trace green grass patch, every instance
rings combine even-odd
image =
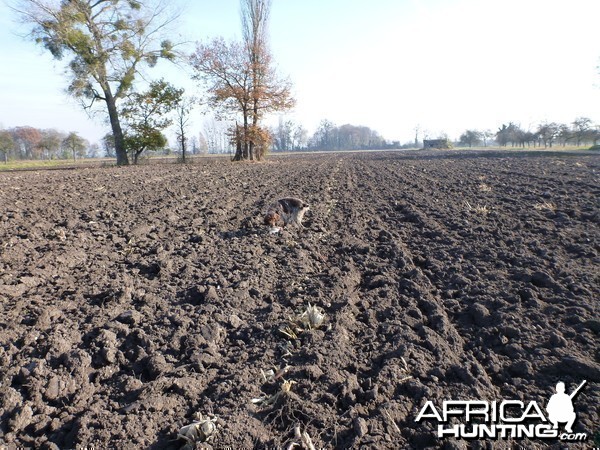
[[[70,167],[77,166],[77,162],[69,162],[62,160],[40,161],[33,160],[31,161],[10,161],[6,163],[0,163],[0,171],[20,170],[35,169],[39,169],[59,167]]]
[[[100,165],[104,163],[110,163],[109,160],[97,159],[85,159],[76,161],[68,160],[19,160],[4,162],[0,162],[0,171],[36,170],[53,169],[63,168],[68,169],[82,167],[88,167],[92,165]]]

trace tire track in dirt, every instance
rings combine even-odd
[[[405,167],[400,166],[390,174],[390,167],[368,160],[361,170],[376,188],[366,196],[380,199],[370,207],[376,207],[377,227],[381,229],[378,238],[382,245],[378,255],[383,256],[379,266],[385,266],[385,259],[392,269],[383,275],[392,282],[392,296],[396,294],[398,307],[394,311],[401,328],[390,335],[401,334],[409,344],[402,350],[407,361],[414,361],[412,371],[419,381],[407,383],[405,390],[400,394],[404,408],[409,398],[413,400],[412,415],[416,415],[415,409],[424,398],[439,395],[439,384],[443,379],[447,392],[453,392],[453,383],[466,383],[471,387],[473,396],[491,396],[494,392],[491,380],[477,359],[468,349],[469,343],[464,340],[442,295],[442,288],[434,281],[440,275],[427,270],[426,259],[428,245],[427,240],[439,238],[447,239],[448,231],[445,225],[436,219],[428,204],[435,201],[435,188],[425,183],[414,182],[420,178]],[[427,438],[416,432],[414,438],[416,442]],[[415,192],[422,193],[418,198],[410,194]],[[398,192],[403,192],[401,198],[397,198]],[[428,237],[424,243],[422,236]],[[406,421],[406,415],[400,419]]]
[[[436,192],[431,189],[429,182],[442,179],[438,174],[433,173],[431,177],[421,175],[419,171],[417,176],[404,181],[409,187],[409,204],[413,203],[416,191],[425,193],[420,203],[429,204],[434,213],[429,215],[424,211],[417,211],[412,242],[419,255],[416,260],[433,283],[440,289],[442,301],[450,312],[449,316],[456,324],[456,328],[461,335],[471,336],[471,340],[465,343],[465,352],[478,362],[471,373],[479,378],[482,367],[488,374],[488,386],[492,380],[497,389],[485,388],[487,397],[501,389],[505,396],[518,396],[518,389],[512,386],[511,380],[524,374],[542,370],[549,365],[543,361],[549,353],[540,350],[539,343],[549,342],[544,346],[552,346],[561,340],[561,334],[552,326],[539,326],[547,322],[546,315],[551,307],[529,288],[513,289],[507,287],[515,284],[526,285],[531,282],[537,287],[553,288],[556,270],[550,273],[539,271],[530,276],[528,270],[511,267],[511,263],[518,263],[515,256],[508,256],[511,251],[519,253],[518,247],[509,249],[504,242],[510,244],[513,239],[515,218],[503,210],[494,211],[489,214],[474,214],[470,211],[466,211],[463,229],[444,223],[435,223],[431,228],[431,219],[439,205],[435,200]],[[461,190],[464,199],[474,203],[483,196],[481,190],[472,179],[470,183],[462,183]],[[516,355],[536,354],[535,362],[514,362]],[[456,245],[459,252],[451,251],[440,238],[438,230],[446,237],[450,236],[452,246]],[[426,238],[434,238],[436,252],[428,255],[422,251],[428,246]],[[544,385],[553,383],[540,376],[536,389],[543,398]],[[532,255],[532,271],[545,262],[536,255]],[[523,326],[529,330],[528,335],[534,338],[525,344],[521,339]],[[445,267],[458,278],[440,276],[440,267]],[[506,192],[506,184],[492,187],[495,192]],[[496,270],[489,268],[489,261],[497,258]],[[440,249],[447,249],[441,255],[453,257],[445,261],[439,257]],[[504,254],[490,255],[491,251],[504,248]],[[521,218],[525,224],[538,218]],[[471,246],[459,245],[463,237]],[[407,219],[415,215],[411,206]],[[450,176],[447,182],[454,183],[458,182]],[[430,227],[436,234],[428,236]],[[487,279],[487,290],[481,279]],[[542,236],[549,232],[545,225]],[[511,228],[504,226],[510,220]],[[548,242],[545,248],[555,246]],[[496,298],[487,293],[496,292]],[[527,239],[527,233],[520,234]],[[455,204],[463,203],[459,199]]]
[[[432,387],[443,379],[447,397],[453,390],[453,385],[466,384],[472,387],[472,398],[500,398],[500,387],[512,394],[516,393],[506,383],[506,374],[498,364],[509,365],[508,372],[511,377],[532,370],[528,364],[520,362],[510,365],[511,356],[523,350],[509,341],[518,341],[521,317],[516,314],[512,306],[514,293],[510,293],[510,304],[489,296],[482,289],[471,285],[473,275],[478,276],[480,271],[473,272],[473,257],[487,262],[485,249],[477,249],[475,253],[457,254],[452,247],[459,245],[463,238],[473,234],[460,229],[462,224],[471,229],[470,222],[480,227],[487,219],[466,211],[448,224],[436,219],[440,206],[435,198],[442,192],[447,199],[449,185],[460,181],[461,177],[446,179],[447,185],[440,185],[440,176],[427,176],[415,171],[400,175],[397,182],[406,187],[400,208],[396,200],[391,214],[387,216],[391,223],[382,223],[381,218],[389,209],[393,196],[385,198],[386,187],[390,185],[390,176],[378,176],[382,171],[381,164],[369,168],[362,162],[353,161],[353,166],[344,168],[345,181],[339,181],[337,192],[345,192],[347,205],[340,205],[340,210],[357,211],[369,211],[371,220],[367,225],[353,214],[347,214],[334,222],[342,229],[344,223],[357,225],[355,229],[382,228],[379,239],[385,241],[398,225],[410,231],[402,236],[407,244],[400,244],[403,267],[410,261],[403,277],[397,277],[404,313],[417,320],[411,331],[418,330],[416,335],[410,335],[406,341],[417,342],[433,356],[423,358],[427,361],[419,374],[420,379],[429,381]],[[342,310],[338,320],[355,335],[353,342],[359,342],[362,337],[369,342],[372,336],[365,335],[364,323],[375,326],[365,315],[373,303],[363,300],[357,291],[347,299],[349,306]],[[353,182],[358,171],[378,187],[368,192],[357,192]],[[482,178],[470,179],[471,188],[461,182],[461,191],[480,199]],[[386,282],[376,278],[380,273],[357,273],[351,270],[353,280],[360,278],[360,286],[364,287],[366,278],[373,275],[376,280],[371,286]],[[501,317],[498,326],[478,334],[477,328],[491,324],[493,315],[491,305],[501,306],[494,316]],[[532,325],[543,321],[542,317],[534,313],[531,322],[534,333],[538,331],[540,340],[547,338],[548,331]],[[417,398],[435,393],[442,395],[441,390],[417,389]],[[375,360],[369,352],[354,343],[355,353]],[[436,253],[432,257],[427,250],[431,239],[437,240]],[[420,347],[413,355],[417,360],[428,354]],[[465,340],[460,337],[466,332],[475,333],[476,339]],[[490,278],[502,283],[502,275],[492,272]],[[369,267],[368,258],[359,258],[361,267]],[[457,196],[454,204],[463,205],[465,196]],[[369,199],[369,204],[359,202],[361,193]],[[359,253],[368,254],[370,250],[359,245]],[[440,268],[440,263],[451,268],[447,274]],[[355,249],[346,247],[343,252],[352,253]],[[352,226],[348,226],[345,231],[352,235]],[[393,274],[386,273],[386,279],[394,279]],[[419,436],[414,436],[415,442],[421,442]],[[397,220],[399,209],[403,217]],[[503,239],[496,232],[495,239]],[[351,306],[359,302],[359,309]],[[498,292],[502,292],[503,286],[499,285]],[[399,191],[396,185],[392,193]],[[536,351],[534,346],[527,351]],[[374,373],[366,370],[365,375]],[[368,240],[373,243],[373,235]],[[467,302],[460,301],[463,296]]]
[[[450,312],[450,317],[464,323],[467,317],[466,324],[485,325],[489,320],[489,311],[484,304],[489,303],[481,300],[487,300],[484,292],[474,289],[474,295],[464,297],[469,291],[472,278],[469,268],[480,258],[486,260],[486,251],[480,252],[479,248],[464,254],[460,247],[465,248],[460,243],[469,233],[465,231],[472,227],[471,222],[480,223],[482,218],[473,214],[469,216],[469,211],[457,211],[459,218],[445,223],[434,220],[438,206],[435,196],[440,194],[436,185],[432,190],[430,184],[431,179],[438,179],[434,173],[432,177],[420,175],[420,171],[403,181],[411,188],[407,191],[413,194],[410,204],[414,204],[414,192],[422,192],[421,205],[414,214],[413,207],[410,207],[407,216],[408,222],[417,222],[413,228],[413,246],[418,253],[417,262],[440,292],[439,296]],[[462,205],[469,196],[469,189],[461,182],[462,198],[457,198],[455,204]],[[431,238],[436,241],[437,252],[429,255],[426,249]],[[468,341],[465,345],[465,352],[474,344]],[[478,352],[478,358],[485,361],[487,356]],[[451,177],[447,180],[449,184],[459,182]],[[495,367],[491,369],[490,376],[494,378]],[[475,374],[481,370],[480,366],[474,369]],[[464,326],[458,325],[460,332],[464,331]],[[439,270],[445,266],[446,270]],[[474,204],[474,200],[468,199]]]
[[[401,228],[406,231],[404,235],[403,248],[409,258],[410,263],[403,279],[399,280],[401,294],[408,294],[410,302],[407,306],[413,315],[422,317],[425,327],[421,328],[420,334],[425,334],[423,342],[426,347],[430,347],[441,338],[441,342],[435,352],[436,360],[433,365],[436,375],[429,374],[431,381],[435,383],[442,378],[448,381],[457,378],[473,386],[473,395],[490,396],[496,393],[491,379],[477,357],[472,354],[472,344],[462,338],[462,331],[454,319],[456,315],[449,306],[443,292],[459,280],[446,276],[440,266],[432,267],[432,256],[428,250],[432,238],[439,242],[437,254],[443,256],[443,264],[452,263],[452,254],[444,251],[456,243],[451,226],[438,219],[436,212],[440,187],[438,177],[424,175],[419,171],[398,167],[398,171],[386,166],[386,169],[394,174],[395,181],[400,186],[405,186],[401,200],[389,196],[388,205],[393,201],[393,208],[387,207],[379,213],[388,220],[387,225],[391,230]],[[415,191],[422,193],[418,198],[414,195]],[[399,192],[397,185],[392,192]],[[377,170],[373,170],[373,178]]]

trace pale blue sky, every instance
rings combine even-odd
[[[431,136],[444,133],[455,139],[467,128],[496,130],[503,122],[518,121],[525,129],[543,120],[569,122],[579,116],[586,116],[600,124],[600,40],[597,35],[600,0],[273,0],[270,28],[271,46],[280,72],[292,78],[298,105],[286,116],[302,123],[312,134],[321,119],[328,119],[339,125],[347,123],[370,126],[389,140],[411,141],[417,124]],[[94,142],[109,129],[100,118],[89,119],[76,102],[63,94],[67,83],[60,64],[38,47],[16,35],[24,32],[4,3],[0,3],[0,127],[26,125],[78,132]],[[179,0],[172,3],[185,8],[178,31],[191,41],[219,36],[233,39],[240,36],[239,0]],[[185,74],[161,66],[170,81],[191,91],[194,87]],[[194,119],[195,132],[203,128],[203,116]],[[162,74],[149,72],[158,78]]]

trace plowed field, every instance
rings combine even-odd
[[[307,432],[316,448],[443,449],[489,448],[592,448],[600,426],[600,312],[600,156],[593,154],[446,151],[330,154],[277,157],[259,165],[204,159],[192,164],[7,173],[0,173],[0,448],[180,449],[185,443],[176,433],[200,414],[216,416],[217,432],[197,448],[301,448],[294,427]],[[573,400],[577,418],[573,432],[588,434],[584,443],[531,439],[462,440],[438,437],[436,420],[414,421],[427,400],[441,408],[443,400],[536,401],[543,411],[559,380],[570,394],[584,380],[588,381]],[[273,235],[260,222],[268,203],[285,196],[298,196],[311,205],[302,229],[285,229]],[[319,327],[303,326],[300,315],[310,305],[319,307],[326,317]]]

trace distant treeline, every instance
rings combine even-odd
[[[600,126],[587,117],[579,117],[569,124],[550,122],[542,122],[534,129],[525,129],[515,122],[501,125],[496,131],[468,129],[455,142],[446,135],[435,136],[457,146],[471,147],[476,146],[527,147],[538,147],[551,148],[555,145],[566,146],[584,146],[597,145],[600,138]],[[421,148],[423,144],[418,135],[411,142],[387,141],[377,132],[365,126],[346,125],[338,126],[328,120],[322,120],[314,134],[310,136],[302,126],[290,121],[280,121],[278,126],[272,129],[274,151],[317,150],[355,150]],[[431,139],[427,132],[422,132],[422,139]]]
[[[359,126],[348,124],[338,126],[328,120],[322,120],[312,137],[303,126],[290,120],[286,121],[282,119],[277,126],[270,129],[272,146],[271,151],[317,151],[419,148],[423,144],[416,135],[415,140],[402,144],[398,141],[387,141],[377,132],[366,126]],[[39,129],[28,126],[21,126],[0,131],[0,161],[36,159],[48,160],[55,159],[78,159],[88,157],[115,156],[114,141],[110,133],[103,138],[100,144],[90,143],[74,132],[67,133],[53,129]],[[580,146],[597,145],[600,138],[600,125],[594,124],[590,118],[581,117],[568,124],[549,122],[540,123],[534,130],[526,130],[516,123],[510,122],[499,127],[497,131],[468,129],[454,142],[455,146],[471,147],[478,146],[527,147]],[[197,136],[191,136],[187,142],[191,154],[231,152],[232,148],[230,140],[227,135],[227,124],[218,125],[212,122]],[[170,154],[175,152],[168,147],[156,153]],[[436,137],[452,142],[446,135]],[[424,140],[432,137],[424,133]]]
[[[66,133],[53,129],[40,129],[28,126],[20,126],[0,131],[0,159],[5,162],[9,160],[24,160],[41,159],[45,160],[58,159],[80,159],[84,157],[95,157],[100,155],[98,144],[91,144],[75,132]]]
[[[338,126],[328,120],[322,120],[314,134],[309,137],[308,133],[302,126],[291,121],[280,121],[276,128],[271,129],[273,146],[273,151],[318,150],[358,150],[400,148],[399,141],[388,142],[377,132],[366,126],[360,126],[348,124]]]
[[[466,130],[460,137],[456,144],[470,147],[484,145],[493,145],[519,147],[539,147],[550,148],[557,144],[563,146],[572,145],[577,146],[596,145],[600,139],[600,125],[594,124],[591,119],[584,117],[579,117],[569,124],[564,124],[553,122],[546,122],[540,123],[535,130],[525,130],[515,123],[511,122],[504,124],[495,132],[488,130]]]

